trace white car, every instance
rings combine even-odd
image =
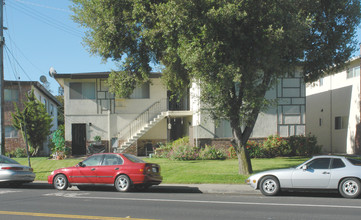
[[[35,173],[34,173],[32,168],[27,166],[24,166],[18,163],[18,162],[7,157],[2,155],[0,155],[0,183],[9,183],[10,185],[19,186],[24,183],[29,183],[34,181],[35,177]]]
[[[346,198],[358,198],[361,192],[361,160],[352,157],[336,156],[316,156],[296,167],[285,169],[270,170],[258,173],[251,176],[245,182],[255,189],[259,189],[263,195],[270,196],[277,195],[282,190],[307,189],[321,189],[330,190],[334,189],[338,190],[341,195]]]

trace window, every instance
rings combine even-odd
[[[4,89],[4,100],[7,101],[18,101],[19,99],[19,90],[15,89]]]
[[[128,97],[131,99],[143,99],[150,98],[150,88],[149,83],[146,83],[141,86],[138,86],[134,89],[133,93]]]
[[[110,154],[106,154],[102,165],[122,165],[123,163],[122,157],[121,159],[119,156]]]
[[[18,136],[18,134],[17,129],[12,126],[5,126],[5,137],[8,138],[17,138]]]
[[[337,130],[346,129],[348,125],[348,117],[346,116],[339,116],[335,117],[335,130]]]
[[[90,157],[82,162],[84,164],[82,165],[89,166],[96,166],[100,165],[100,163],[103,157],[103,155],[96,155],[91,157]]]
[[[341,168],[345,167],[345,165],[341,159],[333,159],[332,166],[331,167],[332,169]]]
[[[70,99],[95,99],[95,83],[71,83],[69,84],[70,90]]]
[[[307,164],[309,170],[310,169],[329,169],[330,161],[332,159],[328,158],[317,158],[319,159],[315,159],[311,161]]]
[[[361,166],[361,160],[352,158],[348,158],[346,159],[354,165],[357,166]]]
[[[351,68],[347,70],[347,78],[351,78],[355,77],[360,76],[360,66],[352,68]]]
[[[324,82],[324,78],[320,78],[319,81],[319,86],[323,86]]]

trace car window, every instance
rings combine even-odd
[[[329,167],[331,159],[329,158],[318,158],[313,160],[308,163],[307,162],[307,167],[310,169],[329,169]]]
[[[341,168],[345,167],[345,166],[344,162],[340,159],[333,159],[332,166],[331,164],[331,169]]]
[[[0,158],[0,163],[13,164],[20,164],[18,162],[12,159],[2,156]]]
[[[82,162],[84,164],[82,165],[89,166],[96,166],[100,165],[100,163],[103,157],[103,155],[96,155],[92,156],[88,158]]]
[[[122,165],[123,163],[123,159],[117,155],[111,154],[106,154],[104,157],[103,164],[101,165]]]
[[[357,166],[361,166],[361,160],[359,160],[351,158],[345,158],[354,165]]]
[[[137,163],[146,163],[146,162],[132,155],[128,154],[123,154],[123,156],[124,156],[131,161]]]

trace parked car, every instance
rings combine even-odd
[[[53,185],[57,190],[65,190],[69,187],[76,186],[81,190],[93,185],[113,185],[117,190],[122,192],[129,191],[133,188],[140,189],[148,188],[153,185],[159,185],[162,181],[162,177],[160,174],[160,167],[158,164],[148,163],[130,154],[112,153],[102,153],[100,154],[95,154],[80,162],[75,166],[66,168],[58,169],[52,172],[50,176],[48,176],[48,183]]]
[[[33,182],[35,178],[35,173],[34,173],[32,168],[27,166],[24,166],[20,164],[16,161],[12,159],[2,155],[0,155],[0,182],[3,183],[8,183],[11,185],[15,186],[19,186],[25,183]]]
[[[271,170],[258,173],[251,176],[245,182],[255,189],[259,189],[263,195],[270,196],[276,195],[282,190],[308,189],[327,190],[338,190],[341,195],[346,198],[358,198],[361,192],[361,185],[360,181],[361,177],[361,161],[356,158],[340,156],[316,156],[298,166],[292,168],[284,169]]]

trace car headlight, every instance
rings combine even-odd
[[[54,175],[54,171],[53,172],[52,170],[51,175]]]

